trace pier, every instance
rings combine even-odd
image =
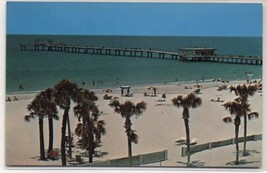
[[[205,62],[224,63],[243,64],[258,65],[262,65],[262,57],[258,56],[253,56],[231,55],[217,55],[213,52],[217,49],[205,48],[184,48],[177,52],[172,52],[156,50],[151,49],[131,48],[117,48],[105,47],[81,46],[77,46],[67,45],[64,43],[58,43],[56,44],[51,41],[45,43],[43,42],[39,42],[32,44],[20,44],[21,51],[49,51],[69,53],[91,54],[102,55],[106,55],[132,57],[154,58],[174,60],[179,60],[185,62]]]

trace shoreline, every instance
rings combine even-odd
[[[202,80],[197,82],[198,81],[188,81],[174,82],[170,82],[165,84],[161,84],[157,83],[153,84],[133,85],[130,86],[132,90],[138,93],[139,94],[143,94],[148,87],[156,87],[160,88],[178,86],[176,87],[183,86],[188,86],[192,87],[192,85],[195,86],[198,82],[198,84],[202,84],[202,88],[216,87],[210,85],[222,85],[237,84],[246,82],[246,80],[231,80],[227,82],[229,83],[224,83],[220,81],[219,82],[215,82],[214,79],[208,79],[203,81]],[[10,92],[6,92],[5,96],[7,97],[10,96],[20,96],[35,95],[46,89],[42,89],[44,90],[30,91],[20,91]],[[109,89],[116,93],[120,92],[120,87],[121,85],[114,87],[107,88],[109,87],[94,88],[86,87],[85,88],[98,94],[104,93],[103,90],[108,88]],[[253,81],[259,81],[262,79],[253,79]],[[140,92],[141,89],[145,90],[142,92]],[[82,87],[80,84],[79,87]],[[121,86],[125,86],[127,85],[123,85]]]

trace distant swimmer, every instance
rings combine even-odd
[[[20,91],[24,90],[23,89],[23,87],[21,83],[19,86]]]
[[[119,78],[117,78],[116,83],[118,86],[120,82],[119,83]]]

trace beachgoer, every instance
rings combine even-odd
[[[119,82],[119,78],[117,78],[116,83],[118,86]]]
[[[11,101],[10,97],[7,97],[6,101],[8,102],[12,102]]]
[[[18,101],[18,99],[15,95],[14,97],[14,101]]]
[[[95,86],[95,80],[93,80],[93,86]]]
[[[85,85],[85,81],[82,81],[82,85],[84,86]]]
[[[121,95],[123,95],[123,88],[121,88]]]
[[[144,92],[144,96],[148,96],[146,92]]]

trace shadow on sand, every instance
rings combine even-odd
[[[190,167],[205,167],[205,162],[202,162],[199,160],[195,161],[192,161]],[[178,161],[177,162],[177,163],[187,166],[187,163],[186,162]]]
[[[259,163],[259,161],[248,161],[245,159],[239,161],[239,165],[244,165],[248,164]],[[234,165],[239,166],[235,164],[235,161],[229,161],[231,162],[228,162],[224,165]]]

